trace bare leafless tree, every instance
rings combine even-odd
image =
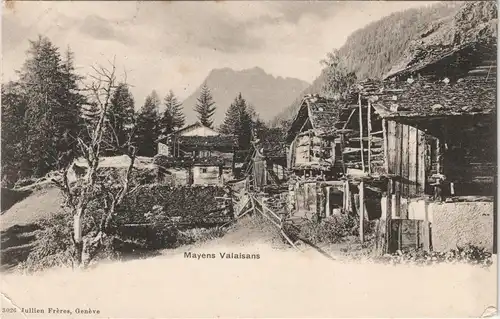
[[[131,144],[132,134],[121,144],[108,118],[109,114],[108,110],[111,98],[116,88],[117,83],[115,62],[113,59],[109,68],[101,67],[93,67],[93,74],[89,75],[90,83],[86,88],[89,102],[99,107],[98,120],[93,123],[87,123],[87,132],[90,138],[85,141],[80,137],[75,137],[79,147],[79,152],[89,166],[85,175],[78,183],[70,183],[68,177],[72,165],[66,167],[60,177],[51,179],[63,192],[65,196],[65,204],[71,212],[73,217],[73,225],[72,240],[74,248],[73,255],[74,263],[80,267],[86,267],[102,246],[103,241],[109,234],[110,224],[119,206],[131,191],[131,176],[136,157],[136,148]],[[111,147],[123,154],[127,155],[130,161],[121,181],[117,184],[108,186],[106,180],[111,176],[99,176],[98,171],[101,155],[101,151],[104,146]],[[104,200],[104,206],[100,222],[95,224],[93,229],[83,235],[83,223],[90,202],[98,196],[102,196]],[[111,140],[104,138],[105,133],[109,133],[113,137]]]

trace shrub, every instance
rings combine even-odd
[[[224,188],[216,186],[174,186],[153,184],[142,186],[124,200],[115,220],[115,224],[132,223],[152,223],[159,224],[168,222],[173,217],[180,217],[184,219],[191,220],[201,219],[213,211],[221,207],[221,202],[215,197],[221,197],[225,195]]]
[[[478,265],[485,267],[492,265],[492,254],[483,248],[470,244],[445,252],[425,251],[421,250],[399,251],[391,255],[390,254],[376,258],[377,261],[394,264],[408,264],[427,265],[441,263],[464,263]]]
[[[35,232],[36,236],[33,247],[26,260],[18,265],[17,268],[25,271],[36,271],[56,266],[71,266],[72,262],[71,255],[71,250],[72,246],[71,239],[71,223],[70,216],[63,214],[56,214],[46,220],[42,220],[36,223],[39,229]]]
[[[224,196],[225,192],[223,188],[214,186],[175,187],[151,184],[142,186],[126,198],[117,211],[112,222],[110,232],[95,259],[120,259],[139,252],[148,253],[159,249],[176,247],[180,245],[200,240],[205,240],[218,237],[222,234],[221,230],[210,228],[202,230],[181,231],[171,222],[179,218],[196,225],[209,213],[219,208],[220,202],[215,197]],[[22,270],[34,271],[50,267],[63,265],[70,266],[73,245],[71,241],[72,225],[72,215],[68,212],[55,215],[46,220],[38,221],[32,250],[25,261],[18,266]],[[83,226],[83,234],[96,230],[103,214],[104,200],[103,195],[97,187],[93,195],[94,199],[88,204]]]
[[[343,241],[348,236],[356,235],[358,231],[357,223],[357,219],[351,215],[344,214],[340,215],[334,215],[324,219],[321,222],[309,221],[301,226],[296,230],[292,232],[288,226],[287,231],[291,232],[291,236],[296,235],[313,243],[338,243]]]
[[[213,227],[211,228],[197,228],[189,229],[185,231],[180,231],[177,240],[176,245],[181,246],[187,244],[192,244],[196,242],[203,242],[211,240],[222,237],[226,233],[225,229],[217,227]]]

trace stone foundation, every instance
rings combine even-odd
[[[490,253],[493,249],[494,235],[494,202],[469,202],[437,203],[428,203],[429,215],[433,217],[431,222],[432,232],[432,242],[433,250],[438,251],[446,251],[463,245],[470,244],[480,247],[485,247]]]

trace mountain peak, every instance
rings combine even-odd
[[[257,66],[255,66],[255,67],[243,70],[242,71],[242,72],[246,72],[258,74],[269,74],[267,73],[261,68]]]
[[[269,120],[276,115],[292,102],[294,98],[310,85],[307,82],[293,78],[276,77],[268,73],[261,67],[256,66],[251,68],[237,71],[227,67],[212,70],[203,82],[210,88],[216,107],[216,112],[214,118],[216,125],[222,123],[227,110],[237,95],[241,92],[243,98],[250,104],[254,106],[255,110],[264,121]],[[196,115],[193,108],[200,93],[200,87],[196,91],[183,102],[186,119],[189,123],[195,121]]]

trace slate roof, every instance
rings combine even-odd
[[[358,83],[351,88],[353,98],[359,93],[370,100],[379,115],[386,118],[395,117],[425,117],[449,115],[449,116],[469,114],[490,114],[496,112],[497,85],[496,76],[482,73],[477,76],[473,69],[468,75],[457,80],[451,80],[447,78],[438,79],[430,77],[411,78],[407,81],[375,80],[368,80]]]
[[[317,135],[327,135],[332,133],[335,125],[339,119],[340,111],[344,103],[338,100],[330,99],[316,95],[309,95],[304,97],[296,117],[292,123],[290,130],[288,131],[287,140],[293,139],[294,136],[299,133],[303,124],[306,119],[309,118],[312,127]]]

